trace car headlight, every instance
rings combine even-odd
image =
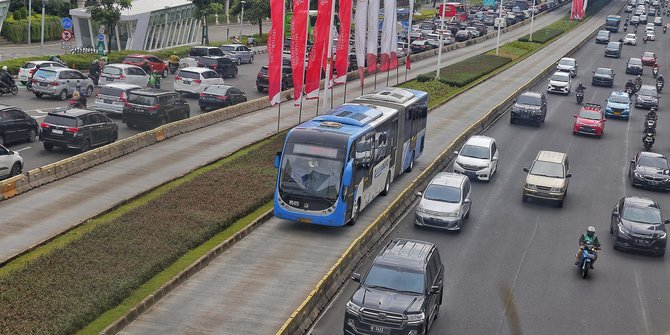
[[[634,172],[634,176],[637,178],[643,178],[641,174],[637,172]]]
[[[421,322],[425,319],[425,315],[422,311],[421,313],[415,314],[408,314],[407,317],[407,321],[410,322]]]
[[[453,211],[455,212],[450,212],[444,213],[444,216],[447,217],[457,217],[461,214],[460,213],[459,211]]]
[[[661,232],[658,237],[660,239],[666,239],[667,237],[667,233],[665,232]]]
[[[562,192],[562,188],[554,187],[553,186],[550,190],[550,192]]]
[[[419,213],[424,213],[425,211],[424,207],[420,204],[416,207],[416,212]]]
[[[618,230],[620,234],[625,235],[630,235],[630,232],[621,225],[619,223],[618,228]]]
[[[354,314],[358,314],[361,308],[359,305],[357,305],[350,300],[351,301],[348,301],[346,305],[346,309],[350,312]]]
[[[536,185],[530,184],[526,184],[526,188],[528,189],[535,190],[537,189]]]

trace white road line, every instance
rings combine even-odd
[[[19,149],[13,151],[19,152],[30,149],[31,147],[29,146],[27,147],[26,147]]]

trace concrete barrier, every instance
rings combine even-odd
[[[29,182],[29,177],[26,175],[20,175],[21,178],[17,178],[16,181],[16,190],[19,195],[28,191],[33,188]]]
[[[10,198],[18,194],[17,187],[17,180],[21,178],[25,178],[26,177],[22,175],[18,175],[0,182],[0,189],[2,197],[5,200]]]

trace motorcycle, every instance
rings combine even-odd
[[[664,82],[660,81],[657,81],[656,86],[657,92],[661,92],[664,86]]]
[[[11,93],[13,95],[17,95],[18,93],[18,89],[17,85],[13,82],[12,82],[9,88],[3,87],[2,91],[1,89],[0,91],[0,95],[7,94]]]
[[[656,134],[656,120],[652,119],[646,119],[644,123],[644,131],[642,131],[646,134],[648,134],[650,133],[654,135]]]
[[[625,91],[628,95],[630,97],[632,96],[634,92],[634,88],[629,86],[625,88]]]
[[[643,39],[644,44],[646,44],[648,39],[647,38],[646,34],[643,38]]]
[[[70,99],[68,105],[69,107],[74,108],[83,108],[83,103],[78,99]]]
[[[256,43],[255,38],[251,37],[248,37],[247,42],[247,47],[256,47],[257,45],[257,41]]]
[[[179,63],[170,63],[169,66],[169,70],[171,74],[175,74],[179,68]]]
[[[596,250],[593,246],[587,245],[582,248],[579,263],[577,264],[578,270],[584,280],[587,276],[592,264],[595,257]]]
[[[652,74],[655,79],[657,77],[659,72],[658,67],[653,67],[652,70]]]
[[[655,141],[654,136],[652,133],[646,133],[643,138],[643,145],[646,151],[651,151],[651,149]]]
[[[667,30],[667,26],[664,26],[663,29],[663,33],[665,34]]]
[[[639,92],[639,91],[641,87],[641,83],[635,83],[634,86],[635,92]]]
[[[584,94],[583,91],[576,91],[576,100],[578,104],[581,104],[583,101]]]
[[[623,27],[623,31],[626,32],[627,32],[627,25],[624,25]]]

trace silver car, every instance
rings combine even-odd
[[[95,110],[97,111],[119,115],[123,114],[123,109],[126,101],[128,92],[144,88],[142,86],[123,83],[113,83],[101,86],[100,90],[95,99]]]
[[[149,79],[149,75],[141,68],[137,66],[128,64],[108,64],[103,69],[100,75],[100,79],[99,84],[114,83],[123,83],[137,85],[145,87],[147,86]]]
[[[415,213],[415,225],[420,226],[427,226],[449,230],[460,231],[465,220],[469,218],[471,206],[471,185],[468,177],[460,174],[445,172],[439,172],[429,184],[423,193],[416,193],[421,199]]]
[[[55,96],[62,100],[66,99],[73,94],[76,89],[78,82],[87,97],[93,93],[94,85],[93,81],[79,71],[74,69],[53,67],[46,69],[39,69],[33,77],[32,91],[36,97],[40,98],[45,95]]]
[[[238,65],[242,63],[242,62],[250,64],[254,62],[254,52],[249,48],[243,45],[239,44],[228,44],[224,45],[221,45],[220,48],[223,52],[235,58]]]

